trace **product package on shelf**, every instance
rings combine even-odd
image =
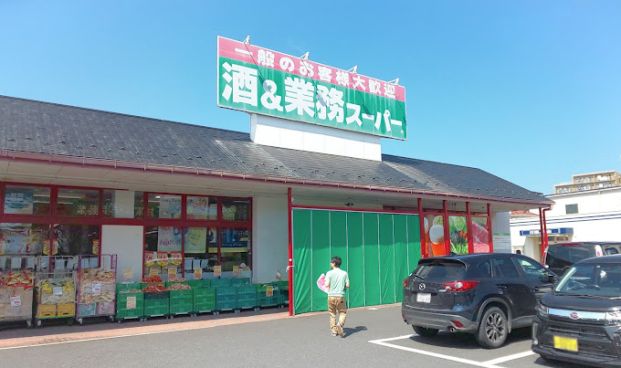
[[[100,317],[104,316],[113,318],[115,313],[114,308],[116,297],[116,273],[117,255],[105,254],[100,257],[80,257],[79,268],[77,274],[77,313],[76,318],[79,323],[83,323],[83,318],[88,317]]]
[[[36,294],[36,313],[35,318],[39,325],[39,320],[46,319],[75,317],[75,311],[76,289],[74,279],[74,272],[37,273],[36,282],[37,293]]]
[[[32,315],[33,298],[34,276],[33,271],[28,269],[18,270],[12,270],[0,269],[0,322],[9,321],[24,321],[30,326]]]

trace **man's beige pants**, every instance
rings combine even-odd
[[[328,296],[328,308],[330,319],[330,328],[332,333],[341,335],[343,332],[343,327],[345,323],[347,311],[345,303],[345,297]],[[337,312],[338,314],[338,325],[337,322]]]

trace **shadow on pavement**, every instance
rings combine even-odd
[[[363,331],[367,331],[367,327],[365,326],[358,326],[354,328],[344,328],[345,336],[346,337],[348,337],[359,332]]]
[[[427,338],[416,335],[412,336],[410,340],[420,343],[438,347],[447,348],[472,349],[483,349],[478,344],[473,334],[459,333],[441,333],[434,337]],[[504,346],[514,343],[531,339],[531,328],[524,328],[522,329],[517,329],[512,331],[507,340]]]

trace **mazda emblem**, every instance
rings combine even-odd
[[[420,291],[425,290],[426,286],[424,283],[420,283],[418,287]]]
[[[569,314],[569,317],[574,320],[578,320],[580,317],[578,313],[574,311]]]

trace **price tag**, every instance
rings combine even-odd
[[[63,288],[61,287],[53,287],[53,295],[56,296],[62,296],[63,294]]]
[[[273,286],[268,286],[266,287],[266,291],[265,293],[266,297],[273,297],[273,293],[274,289]]]
[[[202,279],[202,275],[203,271],[201,267],[195,267],[193,271],[194,279],[197,280],[198,280]]]
[[[10,297],[10,303],[11,307],[21,307],[22,305],[22,303],[21,296],[13,296],[15,297]]]
[[[239,276],[240,274],[240,267],[236,265],[233,266],[233,271],[234,275]]]
[[[167,269],[168,281],[175,281],[177,278],[177,268],[175,267],[168,267]]]
[[[216,277],[220,277],[222,274],[222,267],[221,265],[218,265],[214,266],[214,276]]]
[[[95,295],[100,295],[101,293],[102,286],[101,283],[93,283],[92,286],[92,294]]]
[[[129,309],[136,309],[136,297],[134,296],[128,296],[126,300],[126,308]]]

